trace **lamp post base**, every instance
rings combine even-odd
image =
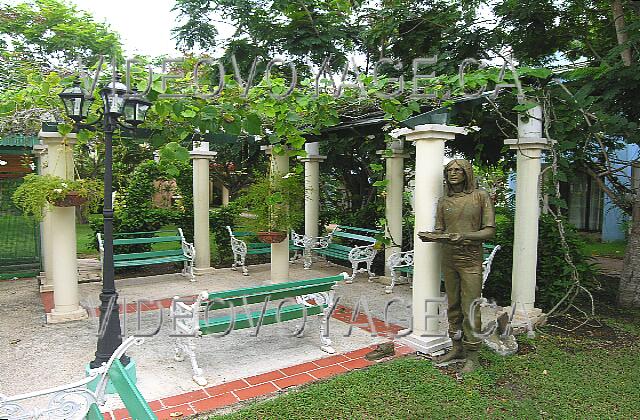
[[[56,312],[55,307],[51,312],[46,314],[46,320],[47,324],[52,324],[83,320],[88,318],[87,311],[83,308],[79,308],[73,311],[67,312]]]

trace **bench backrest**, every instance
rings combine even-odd
[[[185,242],[184,235],[182,229],[178,227],[177,231],[162,231],[140,232],[130,232],[114,233],[113,247],[125,245],[138,245],[159,243],[176,242],[180,243]],[[103,251],[103,238],[101,233],[97,233],[97,236],[100,250]]]
[[[253,288],[241,289],[234,291],[218,293],[210,293],[207,301],[201,304],[209,310],[227,309],[231,306],[238,307],[246,304],[263,303],[268,299],[272,301],[316,293],[330,291],[338,281],[344,280],[344,275],[339,275],[325,278],[283,283],[278,285],[261,286]]]
[[[261,303],[269,296],[271,300],[276,300],[330,290],[337,282],[345,280],[344,274],[322,278],[302,280],[269,285],[244,288],[220,292],[209,293],[207,299],[200,304],[206,307],[210,310],[224,309],[230,306],[240,306],[244,304]]]
[[[331,236],[346,238],[348,239],[361,241],[374,244],[378,241],[375,236],[383,234],[382,232],[376,230],[364,228],[354,227],[342,225],[338,225],[331,234]]]

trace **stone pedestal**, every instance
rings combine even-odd
[[[526,121],[520,116],[518,123],[518,139],[506,139],[504,143],[517,152],[517,167],[516,202],[513,253],[512,286],[511,305],[515,305],[518,313],[526,310],[529,314],[534,312],[537,258],[538,231],[540,207],[539,179],[541,171],[541,152],[548,147],[548,140],[542,137],[542,109],[538,106],[528,111],[528,117]]]
[[[319,142],[315,142],[305,144],[306,157],[299,159],[304,162],[305,172],[304,180],[305,190],[305,235],[312,237],[319,236],[318,226],[319,222],[320,196],[320,163],[326,159],[326,156],[319,155]]]
[[[402,215],[403,203],[404,181],[404,159],[409,156],[404,153],[402,140],[396,140],[390,146],[389,150],[377,152],[383,155],[386,160],[386,169],[385,178],[387,181],[385,203],[385,216],[387,224],[385,236],[390,239],[391,244],[385,247],[385,276],[389,277],[392,275],[386,262],[392,253],[401,251],[403,238],[402,233],[403,213]]]
[[[444,141],[454,139],[455,135],[466,132],[463,128],[437,124],[418,125],[413,129],[399,129],[390,134],[396,138],[404,136],[407,141],[414,141],[416,146],[415,191],[414,268],[412,296],[412,333],[402,338],[403,342],[424,353],[434,353],[449,345],[450,339],[438,327],[439,321],[444,315],[439,313],[438,309],[443,299],[440,295],[440,244],[423,242],[417,237],[418,232],[434,230],[437,203],[442,194],[443,180]]]
[[[194,149],[190,152],[190,156],[193,161],[193,195],[194,217],[194,246],[195,250],[194,267],[194,276],[203,275],[212,273],[215,270],[211,267],[210,256],[209,203],[210,199],[209,194],[209,163],[217,153],[209,151],[209,142],[200,142],[194,144]]]
[[[46,268],[51,274],[54,296],[54,307],[51,313],[47,314],[47,323],[54,323],[65,322],[87,318],[86,310],[82,309],[79,305],[75,218],[75,207],[59,207],[51,206],[48,216],[48,225],[45,229],[45,234],[50,237],[45,240],[50,248],[49,253],[49,259],[45,254]],[[48,150],[48,160],[47,173],[66,179],[72,180],[74,176],[73,149],[76,139],[76,134],[69,134],[63,137],[60,133],[40,132],[39,136]]]
[[[271,244],[271,262],[270,266],[271,272],[271,283],[279,283],[289,281],[289,231],[282,242]],[[271,157],[271,165],[270,170],[273,175],[277,177],[281,177],[288,173],[289,169],[289,157],[286,155],[279,155],[272,153],[272,146],[263,146],[262,148]]]

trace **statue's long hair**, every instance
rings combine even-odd
[[[444,168],[444,177],[446,184],[446,192],[447,196],[451,196],[454,194],[447,178],[447,169],[456,164],[462,168],[465,174],[465,182],[463,190],[464,193],[469,194],[476,189],[476,183],[474,175],[473,170],[472,164],[468,161],[464,159],[454,159],[447,163]]]

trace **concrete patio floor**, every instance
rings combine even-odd
[[[83,321],[49,325],[45,324],[45,308],[51,297],[41,296],[35,278],[0,282],[0,364],[0,393],[10,395],[51,387],[83,378],[86,364],[93,359],[97,340],[98,319],[95,315]],[[219,268],[212,274],[199,277],[193,283],[178,273],[116,280],[121,303],[133,304],[139,299],[158,300],[161,308],[129,313],[127,317],[127,336],[135,332],[139,316],[142,331],[152,331],[159,325],[161,313],[164,321],[158,335],[146,338],[142,346],[134,346],[129,353],[137,364],[138,386],[147,401],[166,400],[177,395],[203,391],[191,380],[192,373],[189,361],[177,362],[173,359],[174,338],[168,335],[173,331],[166,306],[173,296],[193,296],[205,289],[209,292],[269,284],[269,264],[249,266],[250,276],[243,276],[240,271]],[[195,340],[198,360],[210,387],[269,372],[297,371],[296,366],[303,366],[330,356],[319,349],[319,317],[309,317],[303,337],[290,336],[297,324],[293,322],[264,326],[257,337],[252,335],[253,329],[235,331],[224,337],[206,337]],[[368,281],[365,275],[359,274],[353,284],[340,284],[335,288],[339,304],[352,309],[360,299],[374,318],[383,319],[385,303],[394,297],[402,300],[390,307],[388,322],[406,328],[409,323],[406,305],[411,303],[411,290],[408,285],[398,285],[391,295],[385,293],[384,284]],[[350,328],[348,314],[330,320],[330,335],[337,353],[352,355],[343,359],[347,361],[355,354],[360,358],[366,353],[365,348],[389,340],[381,336],[375,336],[361,328]],[[310,270],[303,270],[301,263],[291,264],[290,280],[325,277],[345,271],[345,267],[319,262]],[[93,314],[99,303],[100,283],[85,283],[80,285],[81,303]],[[121,407],[120,401],[112,396],[106,405],[109,410]],[[441,323],[442,329],[446,331],[446,323]],[[311,367],[323,366],[322,362]]]

